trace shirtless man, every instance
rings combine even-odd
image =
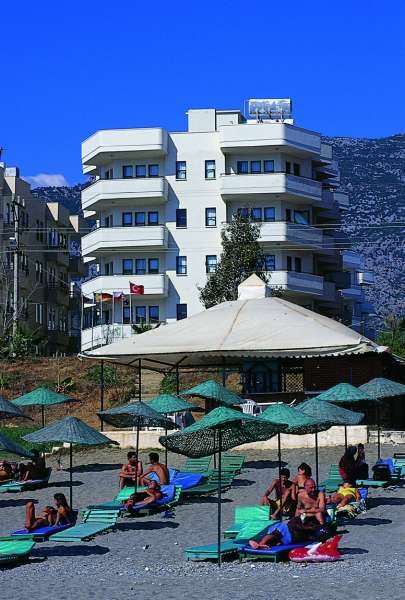
[[[277,519],[281,509],[285,510],[289,510],[293,502],[292,499],[293,483],[289,480],[290,472],[288,469],[284,468],[280,470],[280,480],[278,478],[273,480],[263,496],[261,496],[259,504],[263,506],[270,506],[273,512],[271,516],[273,519]],[[275,491],[276,500],[272,500],[269,496]],[[280,481],[281,479],[281,495],[280,492]]]
[[[165,485],[169,484],[170,479],[169,474],[167,467],[159,462],[159,455],[154,452],[149,453],[150,466],[140,475],[140,485],[147,485],[148,480],[149,482],[148,474],[155,473],[158,477],[160,485]]]
[[[163,498],[163,494],[161,491],[160,486],[156,481],[152,480],[148,480],[147,488],[144,492],[140,492],[136,494],[132,495],[126,504],[126,509],[130,511],[132,507],[150,505]]]
[[[25,528],[30,532],[42,527],[64,525],[72,522],[72,512],[63,493],[58,493],[54,495],[54,501],[56,508],[49,506],[45,506],[39,516],[36,516],[34,503],[32,501],[28,501],[26,505]]]
[[[315,482],[311,477],[304,482],[304,488],[297,498],[297,507],[295,516],[301,518],[304,523],[306,517],[315,517],[321,526],[324,524],[326,505],[325,495],[324,492],[317,492]]]
[[[140,460],[137,461],[136,452],[130,451],[127,455],[128,462],[126,465],[122,465],[119,475],[119,488],[121,489],[126,486],[134,486],[136,482],[139,483],[139,479],[142,473],[142,464]]]

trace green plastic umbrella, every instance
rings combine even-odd
[[[385,378],[375,378],[360,386],[359,387],[360,390],[376,401],[382,401],[389,398],[405,395],[405,385]],[[380,432],[380,412],[378,406],[377,412],[378,451],[378,458],[379,460],[381,455]]]
[[[36,431],[23,437],[24,440],[35,443],[48,442],[58,442],[69,443],[70,447],[70,507],[72,508],[73,485],[72,478],[72,445],[76,444],[94,446],[92,445],[115,444],[117,443],[110,439],[85,423],[76,417],[68,417],[55,422],[42,429]]]
[[[101,411],[97,413],[100,419],[116,427],[122,428],[131,427],[136,427],[136,460],[138,466],[139,444],[139,436],[140,428],[144,426],[161,427],[167,432],[168,429],[173,429],[177,428],[176,424],[162,415],[147,404],[147,403],[140,401],[134,401],[125,405],[117,406],[105,411]],[[137,478],[135,478],[135,492],[137,487]]]
[[[33,454],[22,446],[16,443],[5,435],[0,432],[0,451],[6,452],[12,454],[28,458],[33,458]]]
[[[11,402],[7,400],[0,396],[0,419],[8,419],[17,417],[30,419],[17,407]]]
[[[332,387],[313,398],[317,400],[327,401],[332,403],[343,404],[351,404],[368,401],[374,401],[374,399],[369,396],[362,390],[348,383],[341,383]],[[345,436],[345,449],[347,449],[347,425],[344,426]]]
[[[286,426],[256,417],[225,407],[218,407],[210,412],[197,422],[179,432],[174,433],[168,436],[162,436],[159,440],[162,445],[172,451],[193,458],[209,456],[219,452],[218,483],[218,564],[221,565],[221,555],[220,551],[221,539],[221,452],[233,448],[242,444],[271,438],[279,432],[285,430]]]
[[[260,416],[261,419],[268,419],[273,423],[287,424],[288,427],[282,432],[287,434],[300,435],[317,433],[328,429],[332,426],[332,423],[325,421],[321,421],[310,416],[299,412],[294,408],[285,404],[274,404],[266,409]],[[278,433],[278,461],[280,489],[281,491],[281,433]]]
[[[12,401],[13,404],[17,406],[28,406],[37,405],[41,406],[42,420],[42,428],[45,424],[44,409],[47,406],[70,402],[75,401],[75,399],[47,388],[43,387],[38,387],[30,392],[19,397]]]
[[[163,394],[157,396],[145,403],[160,414],[166,415],[186,411],[201,411],[201,408],[175,395],[167,394]],[[167,467],[167,448],[165,448],[165,464]],[[165,435],[167,435],[167,430],[165,427]]]
[[[231,407],[235,405],[243,404],[245,401],[236,394],[226,388],[214,380],[208,380],[180,393],[181,396],[187,395],[200,397],[206,400],[212,400],[221,405]]]
[[[340,407],[326,401],[320,401],[315,398],[311,398],[311,399],[299,404],[295,410],[299,411],[320,421],[328,421],[332,427],[332,425],[357,425],[364,419],[364,413],[351,411]],[[318,485],[319,477],[318,444],[318,435],[316,431],[315,436],[316,466],[316,482]]]

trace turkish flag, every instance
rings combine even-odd
[[[144,293],[144,286],[129,282],[130,290],[130,294],[138,294],[143,295]]]

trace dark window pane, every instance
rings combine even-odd
[[[205,163],[205,178],[208,179],[215,179],[216,175],[216,169],[215,160],[206,160]]]
[[[212,227],[216,226],[216,208],[206,208],[205,211],[205,225],[208,227]]]
[[[286,209],[285,214],[286,212],[286,221],[291,223],[292,219],[291,209]]]
[[[302,262],[300,257],[295,257],[295,271],[298,272],[302,272]]]
[[[177,256],[176,259],[176,273],[182,275],[186,275],[187,273],[187,257],[185,256]]]
[[[144,165],[136,165],[135,171],[136,175],[136,177],[140,178],[141,177],[146,177],[146,166]]]
[[[266,173],[270,173],[274,172],[274,160],[264,160],[264,172]]]
[[[125,324],[129,324],[131,321],[130,307],[128,306],[124,306],[123,309],[123,323]]]
[[[148,272],[152,274],[156,274],[159,273],[159,259],[157,258],[152,258],[148,259]]]
[[[305,225],[309,225],[310,221],[310,215],[309,211],[294,210],[294,222],[298,224]]]
[[[155,323],[159,322],[159,306],[149,306],[149,322],[154,323]]]
[[[250,209],[246,207],[242,208],[239,208],[237,212],[239,217],[240,217],[243,219],[249,219],[250,217]]]
[[[264,258],[264,265],[265,271],[274,271],[275,269],[275,255],[265,255]]]
[[[176,227],[187,227],[187,209],[176,209]]]
[[[215,255],[207,255],[206,258],[206,273],[215,273],[217,266],[217,256]]]
[[[287,271],[291,271],[292,269],[292,258],[291,256],[287,256]]]
[[[159,223],[159,213],[156,211],[150,211],[152,212],[148,212],[148,225],[158,225]]]
[[[144,306],[136,306],[135,309],[135,322],[138,324],[145,323],[146,321],[146,307]]]
[[[264,213],[264,221],[275,221],[275,208],[273,207],[266,207],[263,209]]]
[[[131,259],[123,259],[122,264],[122,270],[124,275],[133,273],[133,260]]]
[[[293,172],[295,176],[300,176],[300,164],[298,163],[294,163],[293,166]]]
[[[177,304],[177,320],[179,320],[187,318],[187,304]]]
[[[150,164],[148,167],[148,176],[151,177],[158,177],[159,175],[159,165],[157,164]]]
[[[262,210],[263,209],[254,207],[254,208],[251,209],[251,217],[252,221],[257,222],[263,221],[262,220]]]
[[[146,260],[144,259],[136,259],[135,262],[135,273],[141,275],[145,274],[146,272]]]
[[[133,217],[132,212],[126,212],[122,213],[122,225],[125,226],[132,226],[133,222]]]
[[[248,173],[248,161],[237,161],[237,173],[239,174],[243,174]]]
[[[251,161],[250,165],[251,173],[261,173],[261,161]]]
[[[136,212],[135,215],[135,225],[140,226],[146,225],[145,224],[145,213],[143,212]]]
[[[286,161],[286,173],[289,174],[291,173],[291,163],[290,161]]]
[[[177,161],[176,164],[176,179],[181,179],[185,180],[186,178],[186,161]]]
[[[123,178],[132,178],[133,176],[133,166],[131,165],[124,165],[122,169],[122,174]]]

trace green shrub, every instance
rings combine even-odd
[[[111,386],[119,384],[119,379],[116,368],[108,365],[104,365],[104,372],[103,370],[104,378],[104,385]],[[92,365],[87,371],[84,376],[85,380],[91,381],[95,383],[100,384],[101,370],[101,365]]]
[[[39,427],[0,427],[0,433],[6,436],[11,440],[27,449],[35,448],[43,452],[50,452],[55,444],[54,442],[40,443],[42,444],[28,442],[22,439],[22,437],[41,428]],[[0,452],[1,455],[1,449]]]

